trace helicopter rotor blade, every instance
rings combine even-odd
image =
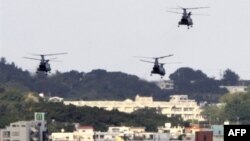
[[[169,64],[179,64],[183,62],[170,62],[168,63],[158,63],[160,64],[164,64],[162,65]]]
[[[196,15],[201,16],[211,16],[208,14],[192,14],[194,13],[190,14],[193,15],[198,16]]]
[[[154,57],[149,57],[137,56],[132,56],[138,58],[139,58],[152,59]]]
[[[145,60],[140,60],[140,61],[149,63],[153,63],[154,64],[156,62],[153,62]]]
[[[68,53],[66,52],[64,52],[62,53],[49,54],[44,54],[44,56],[49,56],[60,55],[64,55]]]
[[[169,55],[158,57],[147,57],[137,56],[133,56],[139,58],[152,59],[163,59],[164,58],[173,56],[173,54],[169,54]]]
[[[167,9],[186,9],[184,7],[178,6],[176,7],[170,7]]]
[[[36,54],[32,53],[32,55],[39,56],[48,56],[61,55],[67,54],[67,52],[62,52],[64,53],[60,53],[48,54]]]
[[[42,61],[40,59],[27,57],[23,57],[23,58],[33,60]]]
[[[153,59],[163,59],[164,58],[173,56],[173,54],[170,54],[166,56],[156,57]]]
[[[48,58],[50,59],[46,59],[52,61],[58,58]]]
[[[50,61],[55,62],[63,62],[60,60],[55,60],[58,58],[51,58],[46,60],[48,61],[52,62]]]
[[[167,10],[166,12],[178,14],[182,14],[184,13],[172,11]]]
[[[198,9],[202,9],[209,8],[211,7],[194,7],[190,8],[183,8],[186,9],[193,10]]]
[[[194,7],[186,8],[179,6],[175,7],[177,8],[168,8],[171,9],[176,9],[189,10],[193,10],[200,9],[211,8],[209,7]]]

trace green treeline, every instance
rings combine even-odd
[[[72,105],[66,106],[61,103],[52,103],[48,102],[43,99],[39,98],[35,93],[20,91],[13,89],[7,89],[1,86],[0,99],[0,128],[5,126],[12,122],[23,120],[31,120],[35,118],[33,118],[34,112],[46,112],[46,118],[50,131],[59,131],[63,128],[67,131],[73,131],[73,123],[80,123],[84,125],[89,125],[93,126],[96,130],[103,131],[107,130],[108,126],[135,126],[146,127],[146,131],[157,131],[157,126],[163,126],[165,122],[170,122],[174,125],[183,124],[182,120],[179,116],[170,118],[157,113],[157,109],[142,109],[135,112],[131,114],[122,113],[116,110],[111,111],[107,111],[103,109],[87,107],[76,107]]]
[[[36,75],[17,67],[14,63],[8,63],[4,58],[0,58],[0,84],[4,84],[9,87],[13,87],[19,89],[33,91],[37,93],[43,93],[47,96],[57,96],[69,99],[100,100],[124,100],[128,98],[133,99],[138,94],[144,96],[152,96],[156,100],[168,100],[170,94],[187,94],[191,98],[199,101],[218,102],[219,97],[226,93],[226,90],[220,87],[220,85],[236,85],[239,79],[238,75],[229,69],[225,71],[222,80],[216,80],[207,76],[207,75],[200,70],[196,70],[187,67],[178,69],[169,76],[170,80],[172,80],[174,84],[174,89],[170,90],[161,90],[154,82],[150,82],[141,79],[136,76],[120,72],[109,72],[99,69],[86,73],[72,70],[72,71],[62,73],[57,71],[56,73],[50,76],[42,75]]]
[[[203,113],[207,118],[210,123],[215,124],[223,124],[224,121],[228,121],[232,124],[250,124],[250,92],[249,89],[247,93],[243,93],[227,94],[221,97],[220,100],[221,103],[216,105],[210,105],[206,107]]]

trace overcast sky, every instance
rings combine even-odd
[[[39,63],[34,61],[21,58],[25,56],[33,57],[28,53],[48,53],[67,52],[69,54],[57,57],[63,62],[51,62],[52,69],[61,71],[63,72],[73,70],[88,72],[94,69],[105,69],[109,71],[120,71],[136,75],[144,79],[151,80],[156,80],[161,78],[157,75],[149,76],[153,65],[142,62],[132,56],[146,56],[151,57],[172,54],[175,56],[161,60],[161,62],[182,62],[181,64],[165,65],[166,73],[165,79],[178,68],[183,67],[190,67],[196,69],[200,69],[210,77],[220,78],[220,73],[229,68],[239,74],[242,79],[250,79],[250,7],[250,0],[1,0],[0,15],[1,17],[0,28],[0,55],[4,57],[10,62],[14,61],[16,65],[33,72]],[[185,26],[177,27],[177,24],[181,17],[181,15],[165,12],[170,7],[178,7],[176,6],[191,7],[209,6],[209,9],[205,9],[193,10],[192,13],[207,14],[211,16],[193,16],[194,27],[189,30]]]

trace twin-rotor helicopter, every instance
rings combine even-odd
[[[172,11],[167,10],[167,12],[178,14],[182,14],[181,20],[178,22],[178,27],[181,25],[186,25],[188,28],[189,30],[189,27],[193,27],[193,21],[191,17],[191,15],[196,15],[209,16],[206,14],[192,14],[191,11],[188,12],[188,10],[202,9],[206,8],[210,8],[208,7],[199,7],[185,8],[178,6],[180,7],[174,8],[170,8],[173,9],[181,9],[184,11],[181,13],[182,12]]]
[[[42,73],[46,74],[50,73],[51,69],[49,62],[52,61],[57,61],[56,58],[45,59],[45,56],[50,56],[61,55],[68,54],[66,53],[57,53],[53,54],[31,54],[35,56],[39,56],[42,58],[38,59],[38,58],[25,57],[23,58],[28,59],[40,61],[39,65],[36,72],[37,73],[41,72]]]
[[[162,79],[164,75],[165,77],[166,72],[165,71],[164,64],[170,64],[181,63],[179,62],[165,63],[161,63],[160,64],[159,59],[163,59],[164,58],[173,56],[173,54],[169,54],[169,55],[158,57],[138,57],[141,58],[154,59],[155,60],[154,62],[146,60],[142,60],[142,59],[140,61],[149,63],[153,63],[154,64],[152,69],[151,72],[151,77],[153,73],[154,74],[157,74],[161,76]]]
[[[205,14],[193,14],[189,11],[187,10],[201,9],[206,8],[210,8],[208,7],[199,7],[185,8],[178,6],[180,7],[170,9],[182,9],[183,11],[183,13],[178,12],[174,11],[166,11],[169,12],[177,14],[182,14],[181,20],[178,23],[178,27],[181,25],[186,25],[188,28],[189,30],[189,27],[193,27],[193,21],[191,17],[191,15],[207,15]],[[36,58],[26,57],[23,58],[30,59],[40,61],[39,65],[36,72],[41,72],[47,74],[51,71],[51,67],[50,66],[49,61],[56,61],[55,58],[45,59],[45,55],[46,56],[63,55],[68,53],[57,53],[53,54],[33,54],[33,55],[42,57],[40,59]],[[154,74],[157,74],[161,76],[162,79],[165,74],[166,74],[164,67],[164,64],[174,64],[172,63],[160,63],[159,60],[164,58],[173,56],[173,54],[168,55],[159,57],[139,57],[142,58],[148,58],[156,60],[154,62],[146,60],[140,60],[140,61],[149,63],[153,63],[154,65],[151,72],[151,77],[153,73]],[[173,62],[176,63],[180,63],[178,62]]]

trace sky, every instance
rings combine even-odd
[[[0,57],[5,57],[8,62],[13,62],[19,67],[34,72],[39,62],[31,60],[24,59],[23,56],[34,57],[30,53],[46,54],[53,53],[67,52],[67,55],[56,56],[62,62],[51,62],[52,69],[63,72],[74,70],[89,72],[95,69],[104,69],[108,71],[119,71],[138,76],[143,79],[150,80],[159,80],[160,76],[156,75],[150,76],[150,72],[152,68],[152,64],[141,62],[136,56],[154,57],[175,54],[173,56],[159,61],[166,63],[173,62],[183,62],[178,64],[165,65],[166,73],[165,79],[169,79],[168,76],[181,67],[190,67],[196,70],[201,70],[210,77],[221,78],[221,74],[228,68],[234,71],[239,75],[241,79],[250,79],[250,61],[249,57],[250,51],[249,47],[250,43],[250,0],[137,0],[0,0]],[[203,16],[193,15],[192,18],[194,23],[193,28],[188,30],[186,26],[176,27],[181,15],[165,12],[171,8],[178,6],[187,7],[201,7],[208,6],[208,9],[191,10],[195,14],[208,14],[211,16]]]

